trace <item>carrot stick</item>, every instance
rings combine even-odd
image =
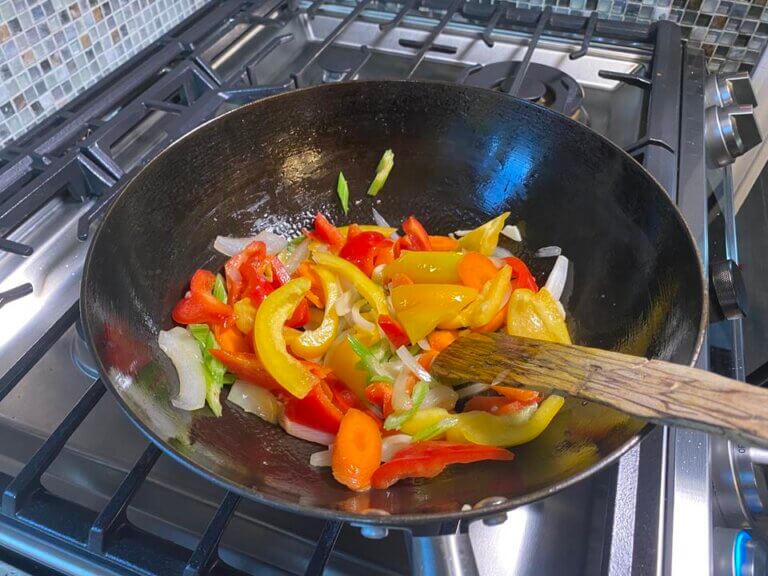
[[[475,252],[468,252],[460,261],[458,267],[458,273],[461,283],[466,286],[480,290],[486,282],[490,280],[497,274],[498,270],[491,260],[482,254]]]
[[[355,491],[364,491],[369,489],[371,484],[371,477],[381,463],[381,436],[379,428],[376,422],[372,417],[357,409],[351,408],[344,415],[333,447],[332,460],[332,472],[335,479],[342,484]]]

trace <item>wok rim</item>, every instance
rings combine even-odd
[[[392,515],[372,515],[351,513],[313,505],[304,505],[264,494],[260,491],[232,481],[221,475],[210,471],[175,449],[167,442],[159,437],[135,415],[118,392],[95,347],[94,332],[88,312],[87,287],[90,283],[91,260],[107,222],[141,175],[163,161],[166,155],[187,138],[191,138],[211,124],[231,115],[251,113],[265,102],[309,91],[330,91],[350,84],[373,85],[392,84],[458,86],[448,81],[395,80],[366,80],[340,83],[324,84],[295,89],[263,98],[232,110],[205,122],[171,143],[154,158],[140,169],[115,195],[94,233],[86,255],[80,292],[79,309],[86,341],[96,361],[102,383],[118,401],[119,406],[133,424],[152,442],[171,458],[196,474],[217,485],[244,498],[291,513],[320,519],[405,529],[443,522],[472,521],[504,512],[535,502],[573,485],[606,468],[635,446],[657,426],[649,423],[627,440],[592,465],[565,479],[515,498],[507,498],[506,502],[476,509],[433,513],[415,513]],[[675,218],[683,228],[695,256],[701,285],[702,302],[698,333],[688,365],[693,366],[699,357],[708,325],[708,287],[700,252],[690,229],[677,206],[657,179],[629,154],[610,140],[586,126],[562,114],[521,99],[483,88],[461,85],[461,89],[480,94],[494,93],[498,99],[512,98],[523,107],[557,117],[559,121],[569,123],[599,139],[635,165],[656,185],[663,202],[668,203]]]

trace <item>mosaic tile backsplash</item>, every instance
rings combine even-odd
[[[209,0],[0,0],[0,146],[21,134],[103,77],[207,2]]]
[[[0,147],[14,139],[103,77],[210,0],[0,0]],[[733,0],[521,0],[509,3],[521,7],[537,8],[551,4],[557,12],[586,13],[597,10],[602,17],[631,21],[672,20],[680,24],[690,43],[704,50],[709,57],[708,65],[712,71],[752,70],[768,41],[768,0],[737,1]]]

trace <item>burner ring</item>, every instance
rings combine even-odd
[[[518,97],[554,110],[570,117],[575,117],[579,115],[582,102],[584,95],[583,90],[576,80],[559,69],[536,63],[530,63],[519,92]],[[467,85],[499,90],[503,82],[510,76],[516,73],[520,65],[520,61],[508,61],[491,63],[469,74],[465,81]]]

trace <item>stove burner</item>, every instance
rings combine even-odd
[[[517,96],[524,99],[552,109],[575,119],[581,119],[585,116],[581,106],[584,95],[582,88],[573,78],[558,69],[536,63],[530,63],[521,87]],[[508,61],[489,64],[469,74],[465,81],[467,85],[482,87],[499,90],[502,84],[507,78],[516,73],[520,65],[519,61]]]
[[[317,62],[322,70],[322,81],[325,83],[334,82],[338,82],[346,79],[347,75],[359,66],[363,57],[359,51],[354,51],[339,49],[332,46],[320,55]]]

